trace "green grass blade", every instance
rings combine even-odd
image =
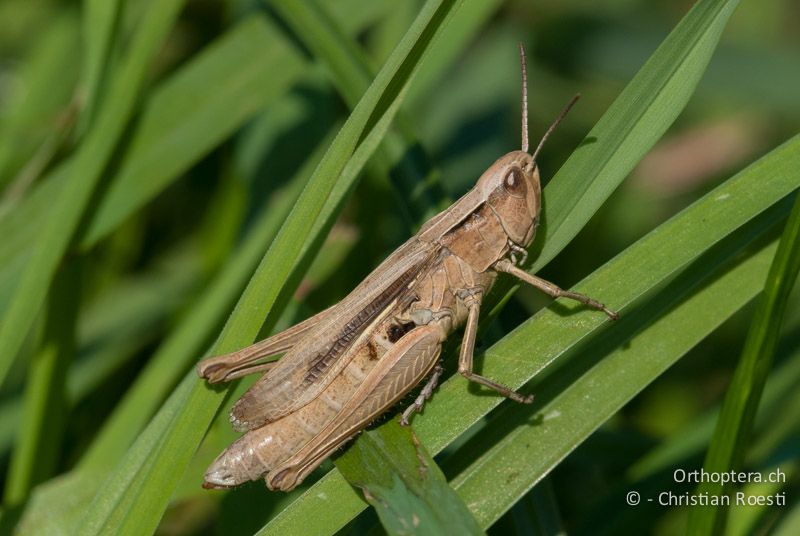
[[[284,284],[302,253],[302,246],[311,233],[327,199],[363,138],[355,158],[362,159],[372,152],[380,141],[400,103],[403,91],[432,40],[452,9],[454,1],[429,1],[413,25],[353,112],[324,156],[246,289],[214,347],[215,352],[226,352],[247,344],[255,338],[264,318],[278,300]],[[157,422],[166,424],[156,432],[149,426],[114,473],[99,492],[83,523],[85,533],[91,534],[108,529],[120,534],[148,532],[155,528],[188,462],[225,397],[225,392],[211,389],[190,373],[167,404],[156,416]],[[163,414],[172,414],[167,421]]]
[[[41,151],[47,140],[52,134],[57,115],[66,108],[73,93],[79,67],[80,55],[73,52],[81,45],[75,9],[59,9],[51,19],[37,29],[39,37],[22,60],[22,65],[16,75],[20,78],[16,87],[8,88],[3,96],[3,114],[0,120],[0,195],[0,213],[15,205],[16,200],[9,184],[12,180],[17,185],[21,180],[22,169],[30,164],[32,158]],[[13,15],[20,15],[13,5],[4,20],[8,24],[18,24]]]
[[[9,467],[9,473],[5,488],[4,505],[15,506],[25,501],[35,485],[51,477],[57,465],[65,426],[67,405],[65,384],[66,374],[74,355],[76,330],[80,297],[81,259],[72,259],[57,275],[54,281],[54,288],[48,301],[42,346],[34,357],[27,379],[23,417],[25,425],[21,430]]]
[[[784,517],[780,520],[772,533],[775,536],[792,536],[800,532],[800,506],[796,502],[795,504]]]
[[[450,487],[441,471],[408,426],[403,428],[396,421],[375,430],[362,434],[352,447],[336,461],[337,467],[348,476],[349,483],[361,489],[368,501],[376,510],[383,526],[389,534],[484,534],[465,505]]]
[[[547,186],[542,224],[537,234],[537,242],[534,246],[537,257],[533,265],[534,272],[549,262],[576,234],[675,120],[685,106],[705,70],[730,15],[738,4],[738,0],[700,0],[672,31],[622,92]]]
[[[77,128],[79,133],[85,132],[91,122],[99,103],[99,97],[104,80],[108,70],[108,64],[114,44],[114,36],[117,29],[120,16],[120,0],[84,0],[83,5],[83,28],[85,50],[83,66],[82,81],[83,105]]]
[[[254,15],[239,23],[199,54],[153,93],[147,104],[120,169],[92,220],[81,242],[82,247],[89,247],[108,234],[135,210],[151,200],[204,155],[231,135],[260,110],[286,92],[302,72],[303,65],[289,43],[280,36],[279,30],[261,15]],[[209,80],[220,81],[211,86]]]
[[[181,0],[154,2],[141,23],[140,29],[131,45],[129,54],[109,90],[108,98],[99,112],[96,123],[77,152],[69,178],[69,187],[62,189],[61,194],[52,200],[51,211],[33,245],[30,258],[26,264],[22,276],[0,321],[0,385],[7,374],[42,304],[59,263],[70,243],[90,200],[91,195],[131,115],[139,89],[144,80],[150,61],[169,30],[182,4]]]
[[[183,250],[171,260],[174,266],[157,268],[138,277],[126,280],[104,294],[102,298],[85,307],[81,315],[78,331],[78,347],[75,361],[66,373],[66,397],[68,405],[72,407],[98,388],[127,360],[152,342],[166,322],[186,300],[189,293],[197,287],[198,275],[196,265]],[[0,403],[0,455],[5,454],[21,428],[22,418],[22,402],[18,396]],[[125,308],[118,308],[119,303],[125,303]]]
[[[717,473],[741,470],[754,421],[766,380],[770,371],[790,293],[800,271],[800,196],[798,196],[788,222],[782,236],[754,316],[741,357],[726,395],[718,422],[704,462],[704,469],[710,473]],[[720,534],[724,531],[727,506],[690,509],[688,529],[689,534]],[[698,485],[697,493],[712,496],[731,495],[733,486],[708,481]]]
[[[533,266],[541,266],[565,246],[629,172],[638,159],[658,139],[641,131],[663,133],[679,114],[708,62],[718,38],[736,1],[707,0],[699,2],[684,18],[626,88],[580,147],[544,191],[545,215],[551,214],[550,229],[546,243],[547,250]],[[355,495],[345,491],[344,478],[337,472],[331,472],[262,529],[264,534],[281,534],[300,526],[309,526],[311,520],[318,533],[333,532],[365,508]],[[434,406],[447,402],[451,419],[438,420],[429,429],[427,415],[415,424],[429,449],[435,454],[497,404],[493,399],[480,398],[475,400],[453,395],[451,399],[441,393],[453,382],[447,382],[434,399]],[[772,184],[777,187],[753,205],[754,215],[789,193],[797,184],[784,174],[783,179]],[[529,358],[520,355],[519,368],[508,362],[509,371],[492,375],[497,380],[519,386],[536,373],[521,365]],[[604,170],[601,176],[597,171],[587,147],[600,147],[610,152],[596,168]],[[645,292],[667,275],[657,270],[646,274],[640,292]],[[577,341],[553,339],[553,348],[543,350],[556,356]],[[694,256],[715,243],[694,237],[701,242],[695,245]],[[603,321],[594,316],[581,322],[582,330],[591,325],[595,328]],[[717,240],[733,230],[721,221]],[[584,290],[590,294],[605,296],[605,287]],[[797,147],[800,142],[794,140],[783,147],[781,154]],[[559,317],[546,327],[552,329],[564,320]],[[556,331],[574,333],[575,325]],[[583,198],[580,207],[566,202]],[[335,503],[319,498],[337,496]],[[585,171],[586,175],[576,175],[578,168]],[[627,133],[632,131],[638,132],[634,139]],[[612,307],[624,305],[609,300]],[[675,271],[682,266],[670,264]],[[580,331],[582,337],[588,333]]]

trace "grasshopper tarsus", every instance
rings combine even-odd
[[[617,311],[607,308],[604,304],[599,304],[603,307],[601,309],[612,321],[616,321],[620,319],[620,315]]]
[[[205,364],[201,362],[196,368],[199,376],[207,380],[207,382],[212,384],[224,382],[227,373],[228,367],[220,363]]]

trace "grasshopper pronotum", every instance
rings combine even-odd
[[[291,490],[336,449],[397,402],[430,374],[430,378],[413,404],[400,417],[404,425],[431,395],[443,370],[438,363],[442,342],[458,328],[466,323],[457,370],[468,380],[481,384],[517,402],[529,403],[533,400],[473,371],[473,352],[481,302],[501,271],[510,274],[555,298],[566,297],[602,311],[614,320],[618,315],[592,298],[562,289],[519,268],[534,237],[541,209],[541,187],[536,158],[545,141],[578,98],[574,97],[543,136],[532,155],[528,153],[526,63],[524,49],[520,46],[522,73],[522,148],[502,156],[480,177],[476,185],[457,202],[427,222],[417,234],[397,249],[341,302],[284,331],[235,353],[206,359],[198,365],[199,374],[213,384],[263,370],[267,373],[238,400],[230,412],[234,429],[247,432],[218,456],[205,474],[205,488],[226,488],[263,477],[270,489]],[[275,363],[259,363],[260,359],[284,352],[285,356]]]

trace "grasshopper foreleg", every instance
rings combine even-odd
[[[424,406],[426,401],[430,399],[444,370],[440,362],[435,365],[432,375],[429,380],[413,403],[403,413],[400,420],[400,424],[403,426],[409,426],[409,418],[416,412],[421,412]]]
[[[608,308],[602,303],[585,295],[578,293],[564,290],[550,282],[532,275],[516,266],[507,260],[504,259],[495,263],[494,267],[499,271],[506,272],[531,285],[548,295],[554,298],[564,297],[577,301],[589,307],[602,311],[613,320],[620,318],[618,313]]]
[[[478,323],[482,294],[477,293],[469,296],[465,299],[465,303],[469,311],[463,340],[459,357],[459,373],[469,380],[494,390],[506,397],[517,402],[529,404],[533,401],[533,395],[526,396],[516,392],[508,387],[488,378],[477,374],[473,372],[473,355]]]

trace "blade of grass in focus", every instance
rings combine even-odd
[[[707,453],[703,468],[711,474],[742,470],[745,454],[750,441],[750,435],[765,383],[770,371],[790,293],[800,271],[800,196],[797,196],[791,215],[783,233],[750,327],[742,354],[724,400],[718,422]],[[706,535],[724,533],[728,507],[723,506],[690,509],[688,528],[690,534]],[[698,486],[697,493],[712,496],[732,495],[733,486],[706,480]]]

